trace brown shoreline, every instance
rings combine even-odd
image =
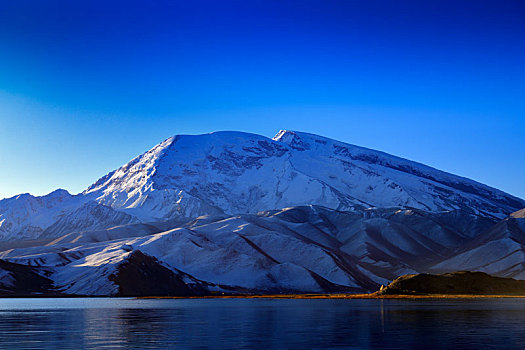
[[[501,298],[525,298],[525,295],[486,295],[464,294],[439,294],[417,295],[388,295],[366,294],[274,294],[270,295],[218,295],[196,296],[147,296],[137,297],[137,299],[478,299]]]

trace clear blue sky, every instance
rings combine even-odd
[[[485,183],[525,199],[525,39],[525,1],[329,1],[89,1],[0,1],[0,198],[24,192],[41,195],[60,187],[77,194],[100,177],[173,134],[204,133],[220,130],[240,130],[272,136],[280,129],[302,130],[398,155]]]

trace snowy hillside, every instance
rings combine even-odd
[[[511,277],[521,279],[525,279],[525,208],[512,214],[508,217],[479,235],[462,247],[461,252],[453,257],[441,262],[432,268],[436,271],[451,271],[454,266],[461,266],[461,268],[467,270],[480,271],[504,277]]]
[[[108,295],[117,293],[118,286],[109,279],[132,252],[140,252],[155,259],[163,266],[178,274],[182,273],[208,290],[273,292],[290,291],[299,292],[370,291],[402,274],[426,271],[426,267],[454,254],[459,246],[469,240],[478,230],[490,227],[494,223],[489,219],[463,212],[432,214],[415,210],[385,209],[359,210],[352,212],[341,212],[317,206],[303,206],[228,217],[201,217],[175,229],[136,237],[119,238],[105,242],[101,234],[85,234],[81,240],[70,241],[67,236],[44,246],[29,248],[10,249],[0,253],[0,259],[44,270],[60,292],[71,294]]]
[[[63,215],[68,212],[75,209],[77,205],[77,200],[65,190],[57,190],[47,195],[39,197],[35,197],[29,194],[23,194],[10,198],[0,200],[0,239],[13,239],[36,238],[42,234],[45,228],[49,227]]]
[[[77,209],[70,211],[63,215],[43,232],[40,238],[51,237],[55,237],[58,235],[89,230],[104,229],[127,224],[136,223],[140,222],[137,219],[125,213],[117,211],[109,207],[97,203],[93,201],[88,201]]]

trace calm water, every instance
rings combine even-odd
[[[487,348],[525,349],[525,299],[420,301],[408,300],[275,300],[253,299],[162,300],[103,299],[0,299],[0,349],[68,349],[117,348],[132,349],[195,348],[199,349],[214,348],[234,349],[249,348],[299,349],[336,348],[352,349],[369,348],[455,349],[462,348],[478,349]]]

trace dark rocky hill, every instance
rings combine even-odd
[[[404,275],[398,278],[378,292],[379,295],[407,295],[438,294],[457,295],[461,294],[478,295],[525,295],[525,281],[508,278],[495,277],[485,273],[481,272],[459,271],[461,272],[447,273],[438,275],[426,274],[418,274]]]

